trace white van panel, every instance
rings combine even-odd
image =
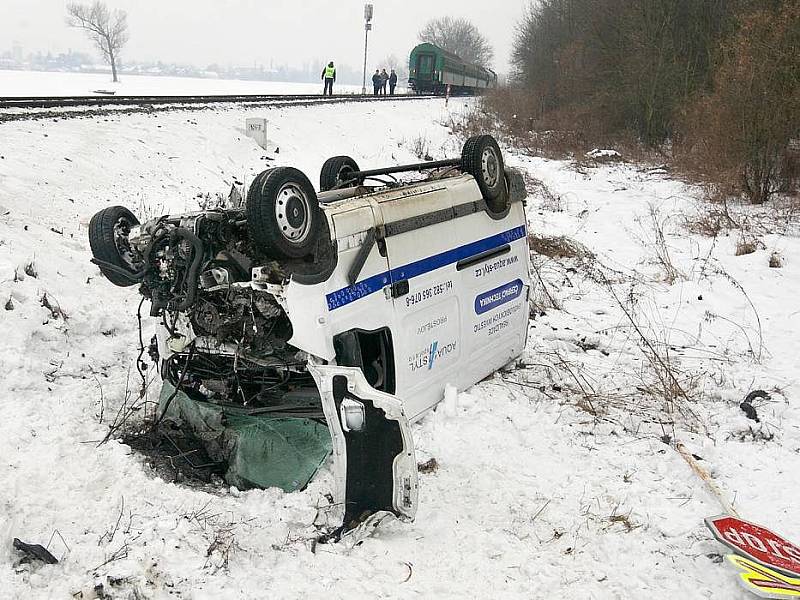
[[[483,378],[496,368],[488,366],[502,360],[502,365],[522,350],[521,335],[512,333],[521,324],[516,314],[528,314],[522,305],[527,302],[527,263],[523,249],[527,247],[525,221],[521,203],[516,203],[504,219],[493,219],[482,209],[457,218],[395,235],[386,239],[391,283],[408,282],[408,293],[394,298],[395,326],[404,333],[395,337],[396,377],[396,394],[404,400],[409,415],[414,420],[442,399],[444,387],[449,383],[462,388]],[[449,179],[447,190],[422,196],[419,203],[381,203],[384,221],[390,223],[480,201],[482,197],[473,177]],[[477,297],[500,285],[515,281],[519,282],[495,310],[490,300],[486,307],[487,316],[500,320],[493,335],[476,336],[476,322],[480,320],[474,308]],[[467,269],[459,269],[460,262],[497,249],[506,250],[507,268],[491,270],[488,277],[476,277],[475,272],[483,263]],[[475,349],[483,345],[487,352],[483,358],[473,360]],[[498,316],[512,304],[515,308],[511,318]],[[486,348],[496,338],[498,342]]]
[[[513,202],[506,217],[494,219],[482,207],[482,195],[473,177],[466,175],[371,194],[323,207],[334,226],[339,247],[338,262],[333,274],[321,286],[295,286],[291,299],[292,314],[305,316],[291,320],[299,325],[290,343],[327,361],[336,358],[331,340],[335,335],[353,329],[374,331],[388,326],[392,332],[396,396],[402,400],[410,420],[417,419],[441,400],[447,383],[463,389],[491,374],[523,351],[527,328],[529,293],[529,261],[524,210],[521,202]],[[379,244],[374,244],[354,285],[349,285],[347,275],[366,238],[366,231],[386,225],[385,256],[381,255]],[[457,207],[460,216],[439,221],[430,218]],[[309,298],[325,298],[315,304]]]

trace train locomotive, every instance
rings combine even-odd
[[[451,94],[474,94],[497,87],[497,76],[495,72],[477,65],[467,63],[456,55],[430,43],[423,43],[418,45],[411,51],[409,63],[409,86],[416,94],[445,94],[449,85]]]

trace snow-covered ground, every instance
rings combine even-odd
[[[225,490],[213,493],[158,480],[140,456],[118,442],[97,446],[122,399],[137,350],[136,291],[112,287],[89,262],[86,225],[93,212],[110,204],[125,204],[141,215],[196,208],[198,195],[227,191],[235,180],[247,183],[268,164],[299,166],[313,179],[327,156],[349,153],[364,167],[417,161],[412,149],[427,140],[433,158],[458,155],[461,142],[442,124],[467,108],[471,101],[454,100],[446,110],[441,101],[296,108],[178,112],[0,124],[0,476],[0,597],[89,598],[97,581],[115,598],[720,598],[747,599],[701,520],[722,510],[673,447],[678,439],[699,457],[744,516],[799,540],[797,474],[800,470],[800,422],[797,354],[800,243],[796,235],[761,235],[765,247],[745,256],[733,256],[737,236],[711,238],[688,234],[682,220],[699,208],[698,191],[663,174],[624,164],[580,165],[529,157],[510,148],[506,159],[546,185],[532,184],[528,207],[532,233],[573,238],[594,254],[583,259],[536,259],[539,302],[559,305],[534,319],[522,363],[460,394],[454,411],[435,411],[413,427],[419,463],[435,457],[439,469],[420,475],[420,508],[414,524],[390,523],[359,544],[315,545],[314,517],[333,481],[327,469],[303,492]],[[45,544],[62,562],[33,569],[16,564],[11,538]],[[271,150],[264,152],[242,134],[246,115],[269,118]],[[668,362],[688,400],[675,391],[659,401],[657,360]],[[769,390],[772,400],[758,405],[759,423],[747,419],[738,406],[747,391]],[[773,249],[785,256],[784,268],[770,269],[766,260]],[[655,258],[666,250],[673,273]],[[660,245],[653,217],[665,235]]]
[[[118,95],[154,95],[158,96],[191,95],[270,94],[313,94],[322,92],[322,83],[304,83],[208,79],[181,77],[134,75],[122,74],[118,83],[113,83],[109,74],[0,70],[0,97],[80,96],[93,95],[98,91],[113,91]],[[361,86],[335,84],[335,93],[361,93]]]

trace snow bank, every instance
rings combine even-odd
[[[9,597],[67,597],[100,581],[114,597],[262,598],[746,598],[731,573],[715,559],[720,551],[701,521],[720,510],[669,443],[679,436],[704,462],[744,515],[798,540],[797,474],[800,463],[796,368],[798,262],[787,259],[784,269],[768,269],[765,251],[734,258],[734,238],[707,239],[687,236],[676,217],[696,203],[697,190],[626,165],[607,165],[577,173],[570,165],[510,153],[507,160],[543,182],[553,194],[531,196],[528,208],[533,231],[576,239],[592,252],[622,298],[633,293],[648,334],[661,340],[683,372],[703,375],[694,410],[705,427],[690,431],[685,418],[660,419],[643,385],[650,368],[619,306],[576,261],[536,259],[542,281],[564,310],[550,310],[533,321],[523,362],[460,395],[413,427],[419,463],[434,457],[438,466],[420,475],[420,508],[415,524],[391,523],[360,544],[315,545],[315,520],[333,481],[326,471],[302,493],[194,489],[157,479],[144,461],[119,442],[96,446],[137,375],[131,371],[138,344],[135,291],[112,287],[90,263],[85,224],[97,209],[120,202],[142,215],[196,208],[199,195],[227,191],[234,181],[247,183],[266,166],[291,163],[314,178],[327,156],[350,153],[365,168],[413,160],[414,139],[423,135],[435,159],[458,154],[461,144],[440,124],[448,116],[441,101],[410,103],[157,113],[90,119],[5,123],[0,126],[0,370],[0,590]],[[14,566],[10,537],[46,544],[57,529],[50,548],[62,563],[35,569]],[[649,204],[661,215],[671,258],[683,276],[668,286],[654,251]],[[771,390],[773,401],[759,407],[762,424],[747,420],[737,404],[754,385]],[[271,144],[265,152],[243,135],[245,116],[268,117]],[[788,257],[800,252],[797,237],[766,238]],[[773,432],[773,441],[749,439],[750,430]],[[470,102],[452,98],[449,110],[458,112]],[[145,320],[146,340],[153,325]]]
[[[95,95],[97,90],[112,91],[119,95],[154,95],[158,96],[189,95],[266,94],[322,94],[322,84],[286,82],[207,79],[184,77],[134,75],[122,74],[118,83],[113,83],[109,74],[0,70],[0,96],[78,96]],[[335,84],[335,93],[361,93],[361,86]]]

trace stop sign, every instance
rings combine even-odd
[[[755,524],[727,515],[723,515],[705,519],[705,523],[717,540],[729,547],[739,554],[773,568],[785,574],[796,577],[800,576],[800,547],[784,539],[770,530]]]

